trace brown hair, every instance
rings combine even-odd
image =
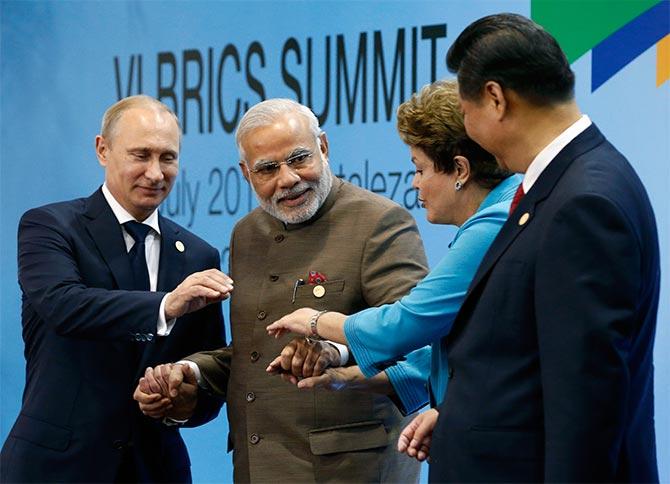
[[[451,173],[455,169],[454,157],[459,155],[468,159],[472,173],[472,179],[482,187],[491,189],[512,174],[499,167],[494,157],[467,136],[459,102],[457,81],[452,80],[440,80],[423,87],[420,92],[412,95],[411,99],[401,104],[397,111],[397,129],[402,140],[408,145],[421,148],[432,161],[437,171]]]

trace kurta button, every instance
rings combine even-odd
[[[154,334],[153,333],[149,333],[146,335],[147,341],[152,341],[154,337]]]
[[[274,274],[273,274],[269,276],[270,280],[270,281],[275,282],[279,279],[279,276]]]
[[[250,435],[249,439],[250,443],[255,445],[256,444],[260,441],[260,437],[258,434],[254,433]]]
[[[283,241],[285,237],[281,234],[277,234],[274,238],[275,242],[277,242],[278,243]]]
[[[117,450],[122,450],[124,447],[124,442],[121,440],[115,440],[112,444],[113,448]]]
[[[257,318],[260,320],[264,320],[265,319],[267,315],[265,311],[259,311],[257,314]]]
[[[260,357],[260,353],[256,351],[252,351],[250,354],[250,358],[252,362],[257,362]]]
[[[452,379],[454,374],[454,371],[452,367],[449,367],[448,370],[448,379]]]
[[[250,392],[246,394],[246,401],[250,403],[254,401],[256,398],[255,393],[251,392]]]

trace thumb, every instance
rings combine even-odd
[[[193,385],[197,385],[197,379],[195,373],[190,365],[184,365],[182,369],[183,377],[183,381],[186,383]]]
[[[176,365],[170,373],[168,385],[170,397],[175,398],[178,394],[178,389],[182,382],[184,377],[182,365]]]

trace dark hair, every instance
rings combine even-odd
[[[458,84],[452,80],[441,80],[425,86],[408,100],[400,105],[397,112],[397,127],[400,137],[407,145],[420,147],[432,161],[437,171],[451,173],[455,170],[454,157],[459,155],[468,159],[472,173],[472,180],[484,188],[491,189],[512,174],[499,167],[494,157],[467,136],[459,103],[458,92]]]
[[[566,57],[555,39],[538,24],[518,14],[504,13],[484,17],[470,24],[458,37],[447,53],[447,65],[450,71],[458,74],[461,96],[466,99],[475,100],[480,99],[486,81],[495,81],[503,87],[513,90],[527,101],[537,105],[560,103],[572,99],[574,95],[574,76]]]

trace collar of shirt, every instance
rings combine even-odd
[[[133,216],[128,213],[114,197],[106,185],[105,182],[102,187],[102,191],[105,198],[119,223],[121,225],[129,221],[136,220]],[[160,235],[160,229],[158,219],[158,211],[156,208],[142,223],[150,226],[156,233]]]
[[[523,183],[524,193],[528,193],[541,174],[562,149],[566,146],[581,133],[589,127],[592,123],[590,119],[587,115],[582,115],[578,120],[565,130],[549,144],[541,150],[528,167],[524,176]]]

